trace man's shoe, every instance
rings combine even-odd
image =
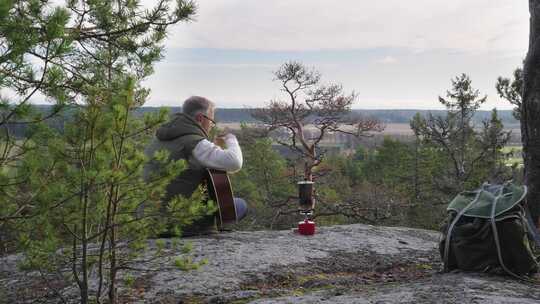
[[[220,228],[217,230],[221,233],[227,233],[234,232],[237,230],[230,228]]]
[[[218,230],[213,226],[209,226],[211,227],[189,227],[182,231],[181,236],[182,237],[187,237],[202,236],[213,235],[218,234]]]
[[[163,232],[162,232],[158,234],[157,234],[156,238],[173,238],[178,237],[178,235],[170,231],[165,231]]]

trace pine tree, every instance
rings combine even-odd
[[[266,107],[253,111],[252,116],[264,124],[268,131],[277,133],[275,140],[280,144],[288,148],[297,158],[301,173],[297,174],[296,165],[294,163],[294,177],[306,181],[314,181],[325,174],[327,170],[322,169],[325,159],[326,150],[322,147],[321,142],[331,134],[346,134],[356,137],[368,136],[369,132],[381,131],[384,127],[377,119],[365,117],[351,117],[351,108],[357,97],[355,93],[345,94],[343,88],[340,84],[322,84],[321,75],[316,71],[307,67],[299,62],[292,61],[284,63],[274,74],[276,79],[280,84],[284,98],[270,101]],[[296,208],[288,207],[291,197],[282,204],[283,209],[289,209],[277,214],[288,214],[296,212]],[[320,193],[314,191],[318,201],[322,201]]]
[[[515,106],[512,114],[517,120],[521,119],[522,104],[523,82],[523,71],[520,67],[513,71],[513,79],[508,78],[498,77],[496,85],[496,89],[499,96],[505,99]]]
[[[540,76],[540,0],[529,0],[530,21],[529,40],[528,52],[523,67],[523,88],[521,114],[521,126],[524,160],[524,180],[528,188],[527,199],[530,212],[537,223],[537,227],[540,227],[540,146],[539,142],[540,134],[540,89],[538,84]]]
[[[485,150],[485,155],[483,162],[486,168],[486,173],[489,177],[489,181],[497,181],[501,182],[505,179],[508,178],[505,161],[506,157],[502,151],[509,140],[511,135],[511,131],[505,131],[503,123],[499,117],[496,109],[493,108],[490,119],[487,119],[482,122],[483,126],[479,134],[480,138],[479,139],[480,149]]]
[[[427,118],[416,117],[411,123],[411,127],[424,144],[428,145],[440,152],[445,158],[448,165],[445,170],[436,180],[436,188],[443,193],[454,194],[458,191],[477,186],[481,182],[489,180],[490,176],[486,173],[486,168],[491,168],[495,163],[486,160],[486,156],[494,156],[494,154],[501,153],[502,148],[509,138],[507,132],[502,131],[502,124],[498,118],[497,111],[493,112],[491,120],[484,122],[482,130],[478,134],[472,119],[476,110],[487,100],[486,96],[480,97],[480,92],[472,87],[470,78],[463,74],[452,80],[452,89],[447,92],[448,100],[439,96],[439,100],[447,109],[447,116],[436,116],[429,114]]]
[[[276,81],[280,82],[285,98],[271,101],[266,107],[253,112],[253,117],[265,124],[270,132],[275,130],[284,132],[284,137],[278,139],[279,143],[289,148],[301,158],[303,163],[303,179],[311,182],[314,178],[313,170],[323,161],[325,150],[320,148],[321,141],[330,133],[340,133],[358,137],[366,136],[368,132],[380,131],[384,128],[378,120],[365,117],[352,117],[348,115],[357,96],[354,92],[345,95],[342,86],[338,84],[330,84],[326,85],[321,83],[321,76],[317,71],[308,68],[299,62],[292,61],[284,64],[275,72]],[[309,127],[313,128],[315,132],[310,132]]]
[[[164,188],[186,165],[182,162],[170,162],[166,153],[157,153],[153,158],[163,164],[163,171],[154,173],[150,180],[142,180],[142,168],[149,160],[143,153],[144,146],[157,125],[165,121],[167,111],[135,118],[134,110],[143,105],[149,93],[140,83],[153,72],[153,64],[162,58],[163,44],[169,26],[190,19],[196,11],[193,1],[160,1],[151,9],[144,9],[138,1],[70,0],[63,6],[55,6],[52,1],[3,1],[0,7],[0,37],[7,42],[1,58],[2,77],[0,84],[17,91],[22,99],[4,106],[4,117],[11,119],[26,108],[35,91],[68,109],[73,115],[60,133],[37,123],[28,135],[25,156],[18,161],[17,175],[23,177],[22,182],[3,189],[15,198],[4,201],[8,211],[6,219],[17,219],[21,249],[25,251],[25,267],[52,271],[72,279],[80,289],[80,303],[86,303],[90,301],[116,303],[118,278],[144,248],[146,238],[157,233],[163,228],[163,213],[159,211]],[[204,200],[200,191],[193,198],[176,198],[168,206],[171,221],[179,229],[197,217],[213,211],[213,207],[195,203]],[[144,214],[138,212],[144,204]],[[70,266],[66,274],[66,261]]]

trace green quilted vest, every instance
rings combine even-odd
[[[206,172],[204,167],[192,156],[192,151],[199,142],[204,139],[208,139],[207,133],[198,125],[194,119],[181,113],[175,114],[169,122],[164,124],[157,130],[156,135],[152,142],[144,152],[150,157],[156,152],[160,150],[167,150],[170,154],[171,160],[178,160],[183,159],[187,161],[188,165],[188,169],[179,174],[168,186],[166,190],[166,195],[163,201],[165,204],[175,196],[182,195],[188,198],[203,181]],[[145,168],[144,175],[146,179],[150,177],[153,172],[157,172],[158,168],[156,163],[151,162]]]

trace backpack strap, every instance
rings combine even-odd
[[[480,194],[485,190],[479,189],[476,194],[475,198],[464,208],[458,213],[449,226],[446,235],[443,263],[444,267],[444,272],[448,272],[448,259],[450,243],[451,238],[454,227],[458,221],[468,209],[470,209],[478,200],[480,196]]]
[[[492,205],[491,216],[490,215],[491,226],[497,251],[497,254],[499,262],[504,271],[514,277],[520,280],[531,283],[536,282],[536,281],[530,279],[525,276],[522,276],[515,273],[508,269],[504,263],[502,255],[501,246],[496,225],[495,215],[496,205],[499,199],[505,195],[501,192],[504,187],[502,187],[495,199]]]

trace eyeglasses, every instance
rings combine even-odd
[[[214,126],[217,125],[217,122],[214,120],[210,118],[206,115],[205,114],[201,114],[201,116],[202,116],[208,120],[213,123]]]

